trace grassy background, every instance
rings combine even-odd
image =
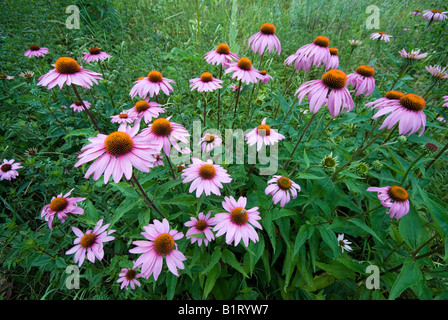
[[[275,79],[259,91],[252,121],[246,124],[244,118],[237,119],[251,129],[281,104],[281,115],[285,114],[293,100],[293,93],[304,80],[303,73],[297,73],[291,86],[284,96],[285,103],[279,102],[292,69],[283,65],[283,60],[319,35],[330,37],[330,46],[340,49],[341,69],[350,74],[374,52],[372,63],[376,70],[377,89],[372,97],[356,99],[357,107],[384,94],[395,79],[400,67],[399,49],[412,47],[427,24],[421,18],[410,15],[410,11],[436,8],[447,10],[447,5],[442,1],[159,1],[18,1],[1,1],[2,21],[0,27],[0,72],[17,77],[12,81],[2,81],[3,95],[0,102],[0,151],[7,149],[7,158],[16,158],[28,167],[19,173],[24,179],[17,184],[2,181],[0,191],[3,204],[2,217],[5,223],[2,243],[6,284],[14,282],[14,290],[10,292],[4,281],[0,285],[0,297],[29,298],[106,298],[111,296],[128,297],[116,289],[98,289],[95,268],[85,271],[90,287],[75,294],[62,290],[64,278],[42,267],[50,263],[41,256],[52,236],[40,219],[40,209],[56,194],[76,186],[80,193],[96,195],[87,205],[86,211],[89,218],[99,214],[114,216],[111,208],[118,207],[127,197],[116,194],[116,189],[84,179],[81,170],[73,168],[75,157],[92,131],[88,128],[82,134],[69,136],[57,124],[45,106],[49,106],[70,132],[90,126],[87,116],[60,109],[61,105],[69,106],[75,98],[68,88],[52,90],[52,95],[44,88],[36,87],[37,79],[61,56],[70,56],[82,62],[82,53],[96,45],[113,56],[107,61],[105,75],[115,102],[115,108],[110,104],[104,84],[93,90],[81,90],[82,97],[93,103],[92,112],[97,119],[103,119],[101,126],[109,132],[116,127],[107,121],[108,117],[133,106],[129,93],[135,80],[153,69],[161,71],[164,77],[175,80],[174,91],[170,96],[161,98],[172,118],[191,130],[192,120],[201,119],[203,95],[190,91],[188,80],[208,70],[216,75],[219,69],[206,63],[202,56],[222,42],[229,43],[232,52],[251,58],[256,67],[260,58],[250,51],[246,41],[266,22],[274,23],[282,46],[282,55],[267,55],[262,65]],[[284,246],[277,255],[272,278],[267,284],[258,278],[266,272],[258,265],[259,273],[247,282],[235,274],[223,272],[211,294],[215,298],[323,298],[320,293],[312,294],[282,289],[285,284],[283,262],[288,258]],[[416,64],[409,75],[395,87],[409,93],[425,94],[432,81],[423,66],[437,64],[445,67],[448,61],[447,46],[447,26],[445,22],[433,25],[433,30],[425,35],[418,48],[434,54]],[[315,164],[335,149],[341,160],[360,139],[360,129],[367,130],[363,123],[371,117],[365,109],[357,114],[353,113],[333,122],[331,136],[326,140],[306,145],[308,161]],[[373,250],[371,237],[360,244],[359,262],[382,261],[387,255],[390,268],[403,260],[399,243],[405,242],[397,233],[405,228],[384,220],[384,210],[372,218],[369,225],[383,237],[391,238],[390,242]],[[360,194],[380,176],[373,173],[360,185],[347,181],[343,188],[322,193],[328,186],[327,181],[309,180],[302,183],[304,199],[331,203],[339,191],[350,195],[351,204],[344,210],[349,213],[357,208],[371,208],[370,202]],[[412,136],[399,147],[400,160],[408,165],[418,154],[418,145],[431,141],[441,146],[446,142],[446,128],[433,118],[440,109],[439,99],[448,93],[444,84],[434,91],[428,106],[428,130],[423,137]],[[167,276],[163,289],[151,284],[153,298],[203,298],[204,277],[198,283],[186,277],[176,290],[170,287],[174,280]],[[445,207],[448,191],[446,162],[440,161],[434,167],[436,171],[420,185],[428,190],[436,208]],[[377,48],[369,39],[369,35],[376,30],[366,30],[365,22],[369,15],[365,10],[371,4],[380,8],[380,30],[393,35],[392,41]],[[289,141],[280,149],[282,160],[286,160],[304,123],[296,109],[283,130]],[[353,283],[335,283],[325,293],[328,298],[372,298],[369,292],[359,291]],[[81,13],[80,30],[70,30],[65,27],[65,8],[73,3],[80,7]],[[264,184],[255,178],[248,183],[243,166],[235,166],[228,170],[235,179],[233,187],[244,186],[253,187]],[[32,43],[49,48],[51,53],[41,60],[27,58],[22,55]],[[430,273],[433,294],[444,298],[447,294],[444,281]],[[304,217],[320,210],[316,203],[304,209],[300,199],[295,208]],[[110,277],[107,282],[114,282],[119,261],[113,260],[104,267]],[[223,108],[233,108],[234,92],[226,88],[223,92]],[[243,115],[251,90],[250,86],[242,91],[239,115]],[[280,240],[289,224],[286,220],[273,227]],[[36,73],[33,79],[24,82],[17,74],[30,69]],[[65,263],[60,254],[56,259],[51,259],[51,265],[63,271]],[[381,154],[376,154],[371,160],[382,160],[389,168],[395,163]],[[38,147],[39,157],[25,157],[24,152],[31,147]],[[348,42],[352,39],[362,40],[363,44],[352,53]],[[295,170],[303,169],[303,149],[297,155]],[[386,293],[398,277],[396,272],[387,277]],[[211,97],[209,118],[214,120],[216,97]],[[124,252],[129,243],[117,241],[115,252]],[[231,111],[224,120],[224,128],[229,128],[233,120]],[[147,220],[135,210],[133,217],[142,225]],[[154,170],[156,177],[169,178],[169,172]],[[194,253],[192,265],[206,263]],[[417,187],[412,196],[426,202]],[[59,230],[54,234],[61,239],[70,231]],[[308,79],[320,77],[322,71],[312,71]],[[416,293],[408,289],[403,296],[414,298]],[[268,207],[270,201],[259,199],[261,207]],[[130,238],[139,236],[136,228],[128,234]],[[443,260],[431,267],[446,268]],[[422,212],[426,209],[421,205],[412,212]],[[281,118],[272,120],[272,125],[279,125]],[[324,126],[323,122],[315,127],[316,133]],[[250,201],[258,205],[255,192]],[[94,63],[89,69],[100,71]],[[212,203],[219,206],[221,201],[217,198]],[[226,78],[225,88],[233,82]],[[297,229],[290,233],[294,240]],[[362,234],[353,231],[354,235],[362,238]],[[72,242],[65,239],[65,248]],[[373,298],[384,298],[380,293]],[[392,174],[385,175],[392,180]]]

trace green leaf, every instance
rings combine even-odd
[[[314,231],[314,227],[307,225],[302,225],[300,228],[295,240],[294,247],[294,251],[293,253],[295,257],[298,253],[303,244],[311,237]]]
[[[207,263],[205,268],[204,269],[201,273],[202,274],[207,274],[219,261],[221,257],[221,247],[215,247],[214,251]]]
[[[89,137],[94,136],[96,132],[89,128],[82,128],[84,129],[80,129],[74,130],[70,132],[66,135],[65,134],[64,139],[66,139],[73,136],[82,136]]]
[[[412,260],[406,260],[404,263],[400,273],[396,279],[390,291],[389,300],[393,300],[397,298],[403,291],[420,281],[423,276],[419,267],[417,263]]]
[[[206,281],[205,282],[203,295],[204,299],[206,299],[213,288],[217,280],[221,274],[221,266],[218,262],[207,275]]]
[[[399,226],[399,231],[404,240],[409,247],[413,250],[415,250],[429,238],[428,232],[425,226],[425,223],[418,213],[414,209],[411,204],[410,210],[407,214],[400,219]]]
[[[246,278],[248,277],[248,276],[241,264],[238,262],[234,254],[234,253],[227,249],[226,249],[222,251],[222,260],[227,264],[234,268],[234,269],[238,271]]]
[[[334,232],[330,230],[326,229],[327,228],[323,226],[319,226],[318,229],[325,243],[332,249],[334,256],[336,259],[339,255],[339,251],[337,243],[337,238]]]
[[[190,195],[179,195],[179,196],[171,198],[171,199],[160,201],[161,203],[166,204],[181,206],[190,206],[196,203],[198,201],[197,200],[194,196]]]
[[[114,215],[110,220],[110,227],[112,227],[116,222],[122,218],[124,214],[125,214],[136,207],[136,206],[140,204],[140,201],[135,201],[135,199],[130,198],[126,198],[116,209]]]
[[[354,224],[359,227],[363,230],[375,237],[380,243],[384,243],[383,242],[376,233],[376,232],[360,220],[358,219],[349,219],[348,221]]]
[[[171,273],[168,273],[167,277],[166,277],[167,295],[167,300],[171,300],[174,298],[175,290],[177,282],[178,277]]]

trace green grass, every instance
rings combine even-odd
[[[21,0],[1,2],[2,22],[0,29],[0,73],[16,76],[14,80],[1,80],[0,113],[0,155],[23,163],[18,180],[0,181],[0,251],[0,263],[4,272],[0,277],[0,299],[372,299],[395,298],[446,299],[448,293],[446,280],[447,198],[447,159],[445,154],[426,172],[423,167],[435,155],[428,155],[409,173],[411,210],[402,220],[391,220],[373,193],[366,192],[367,187],[399,183],[408,167],[422,153],[422,145],[430,141],[442,148],[447,142],[447,125],[433,119],[439,113],[447,118],[441,107],[442,97],[448,95],[446,80],[441,80],[428,97],[425,112],[429,118],[424,136],[412,135],[405,140],[393,134],[388,145],[375,144],[362,155],[369,168],[367,175],[359,176],[352,165],[336,183],[319,164],[331,151],[343,165],[372,127],[371,112],[363,105],[386,94],[398,75],[403,60],[397,52],[403,48],[411,49],[426,27],[423,19],[409,15],[410,11],[436,8],[448,10],[444,1],[152,1],[58,1],[32,2]],[[83,179],[86,168],[73,168],[76,156],[94,133],[90,120],[84,113],[72,113],[67,107],[76,99],[70,88],[48,90],[36,85],[39,77],[61,56],[70,56],[82,62],[82,53],[96,45],[113,56],[105,63],[105,82],[88,90],[80,89],[81,97],[93,103],[92,112],[106,133],[117,129],[109,120],[111,116],[134,105],[128,94],[136,80],[154,69],[162,72],[163,76],[176,81],[173,94],[159,98],[175,122],[181,123],[191,132],[194,120],[202,120],[203,94],[190,91],[189,80],[208,70],[217,76],[220,68],[206,64],[202,56],[222,42],[229,43],[231,51],[250,58],[257,67],[261,58],[250,51],[246,41],[266,22],[274,23],[282,46],[281,55],[265,54],[262,65],[275,80],[255,91],[250,120],[245,117],[253,87],[246,86],[241,93],[237,119],[232,118],[235,94],[228,86],[233,83],[227,75],[222,92],[222,109],[227,111],[221,128],[231,128],[234,121],[243,129],[255,128],[265,116],[272,127],[279,127],[294,100],[294,93],[301,83],[322,76],[322,67],[307,74],[296,72],[290,87],[284,90],[293,69],[283,65],[284,59],[319,35],[330,37],[330,46],[339,48],[340,68],[350,74],[373,54],[371,65],[375,68],[377,88],[371,97],[355,97],[356,109],[334,120],[322,136],[321,132],[330,118],[327,112],[319,112],[293,159],[288,158],[310,115],[299,115],[308,105],[295,107],[280,131],[288,138],[279,144],[280,166],[291,160],[288,170],[278,172],[289,176],[303,187],[298,197],[281,210],[263,193],[268,177],[258,175],[256,169],[248,176],[249,165],[225,165],[234,180],[223,191],[223,195],[247,196],[250,207],[259,206],[263,218],[260,242],[247,248],[228,246],[222,237],[208,247],[196,248],[183,238],[178,247],[187,255],[186,268],[177,279],[164,268],[158,281],[142,279],[142,287],[135,291],[121,291],[116,281],[121,268],[130,266],[136,255],[127,253],[133,240],[141,240],[140,231],[155,217],[127,183],[103,185],[102,180]],[[143,187],[169,217],[173,227],[185,233],[184,222],[201,211],[221,212],[223,197],[203,197],[198,200],[168,185],[172,174],[167,167],[157,167],[148,174],[138,173]],[[100,218],[114,222],[119,235],[115,241],[106,245],[104,261],[83,264],[80,290],[67,290],[65,268],[73,262],[73,257],[64,255],[73,243],[72,224],[86,231]],[[396,84],[395,89],[423,96],[433,84],[425,65],[447,65],[447,22],[435,22],[417,47],[430,54],[426,59],[416,62],[409,73]],[[40,217],[41,209],[55,196],[76,187],[76,196],[89,198],[82,205],[86,213],[78,219],[70,218],[63,224],[57,222],[53,233]],[[393,35],[392,42],[377,45],[368,38],[374,30],[366,30],[366,7],[376,5],[380,10],[380,30]],[[364,286],[366,266],[376,264],[381,270],[381,290],[369,290]],[[65,27],[65,7],[74,4],[79,6],[81,14],[80,30],[70,30]],[[354,244],[355,252],[348,254],[335,250],[335,236],[344,232]],[[30,59],[22,55],[32,43],[49,48],[51,53],[43,59]],[[215,128],[217,94],[209,94],[207,128]],[[28,69],[36,73],[32,79],[24,80],[18,74]],[[363,44],[351,52],[350,39],[362,40]],[[24,153],[32,146],[39,152],[31,158]],[[99,65],[84,65],[100,73]],[[111,104],[107,89],[112,93],[115,109]],[[273,116],[279,107],[278,118]],[[52,112],[62,124],[55,121]]]

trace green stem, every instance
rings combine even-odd
[[[115,103],[114,105],[113,97],[111,93],[107,84],[107,80],[105,78],[105,74],[103,69],[102,64],[100,60],[98,60],[98,64],[99,66],[104,79],[104,82],[103,82],[110,99],[111,103],[113,107],[114,109],[115,107]]]
[[[239,99],[242,80],[240,80],[239,83],[237,91],[236,99],[234,109],[233,119],[232,130],[234,127],[236,117],[236,113]]]
[[[414,160],[411,164],[403,177],[403,178],[400,185],[403,185],[406,180],[407,177],[411,170],[417,162],[425,156],[425,155],[423,152],[421,155]]]
[[[221,89],[218,89],[218,94],[217,111],[217,128],[219,131],[220,121],[220,103]],[[220,66],[220,70],[219,79],[221,80],[223,68],[222,63]]]
[[[154,204],[153,202],[148,196],[141,185],[140,184],[138,180],[134,174],[132,174],[132,179],[135,183],[140,191],[144,198],[152,209],[156,211],[160,216],[162,218],[164,218],[164,216]]]
[[[80,96],[75,84],[72,83],[72,87],[77,98],[81,103],[84,109],[84,110],[87,114],[91,120],[97,130],[101,133],[101,131],[95,121],[91,113],[85,105],[84,102]]]

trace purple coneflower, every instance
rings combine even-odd
[[[350,74],[347,76],[347,80],[348,84],[352,85],[356,92],[354,96],[358,96],[364,93],[364,96],[368,96],[372,93],[375,88],[375,78],[374,80],[375,70],[371,67],[366,65],[362,65],[356,68],[355,73]]]
[[[209,242],[213,241],[215,238],[213,233],[212,228],[216,223],[215,219],[210,217],[212,212],[210,210],[206,216],[201,212],[199,213],[198,218],[192,217],[184,225],[189,228],[186,234],[186,238],[190,238],[192,244],[196,242],[200,247],[203,242],[206,247]],[[194,236],[198,234],[202,234],[206,238]]]
[[[105,52],[101,51],[99,48],[95,47],[91,48],[90,48],[88,53],[84,53],[83,59],[88,63],[92,62],[93,61],[99,61],[99,60],[103,61],[111,56]]]
[[[274,48],[279,55],[281,52],[281,45],[279,40],[275,34],[276,30],[275,26],[269,23],[265,23],[260,27],[260,31],[251,36],[248,41],[248,44],[253,52],[262,56],[267,46],[269,55]]]
[[[52,223],[55,216],[57,216],[61,221],[61,223],[64,223],[68,213],[76,214],[81,215],[85,212],[83,209],[77,206],[77,202],[83,201],[87,198],[71,198],[69,197],[71,193],[74,189],[72,189],[64,195],[60,194],[58,196],[51,199],[50,203],[44,206],[41,212],[41,218],[44,218],[48,223],[49,228],[53,231]]]

